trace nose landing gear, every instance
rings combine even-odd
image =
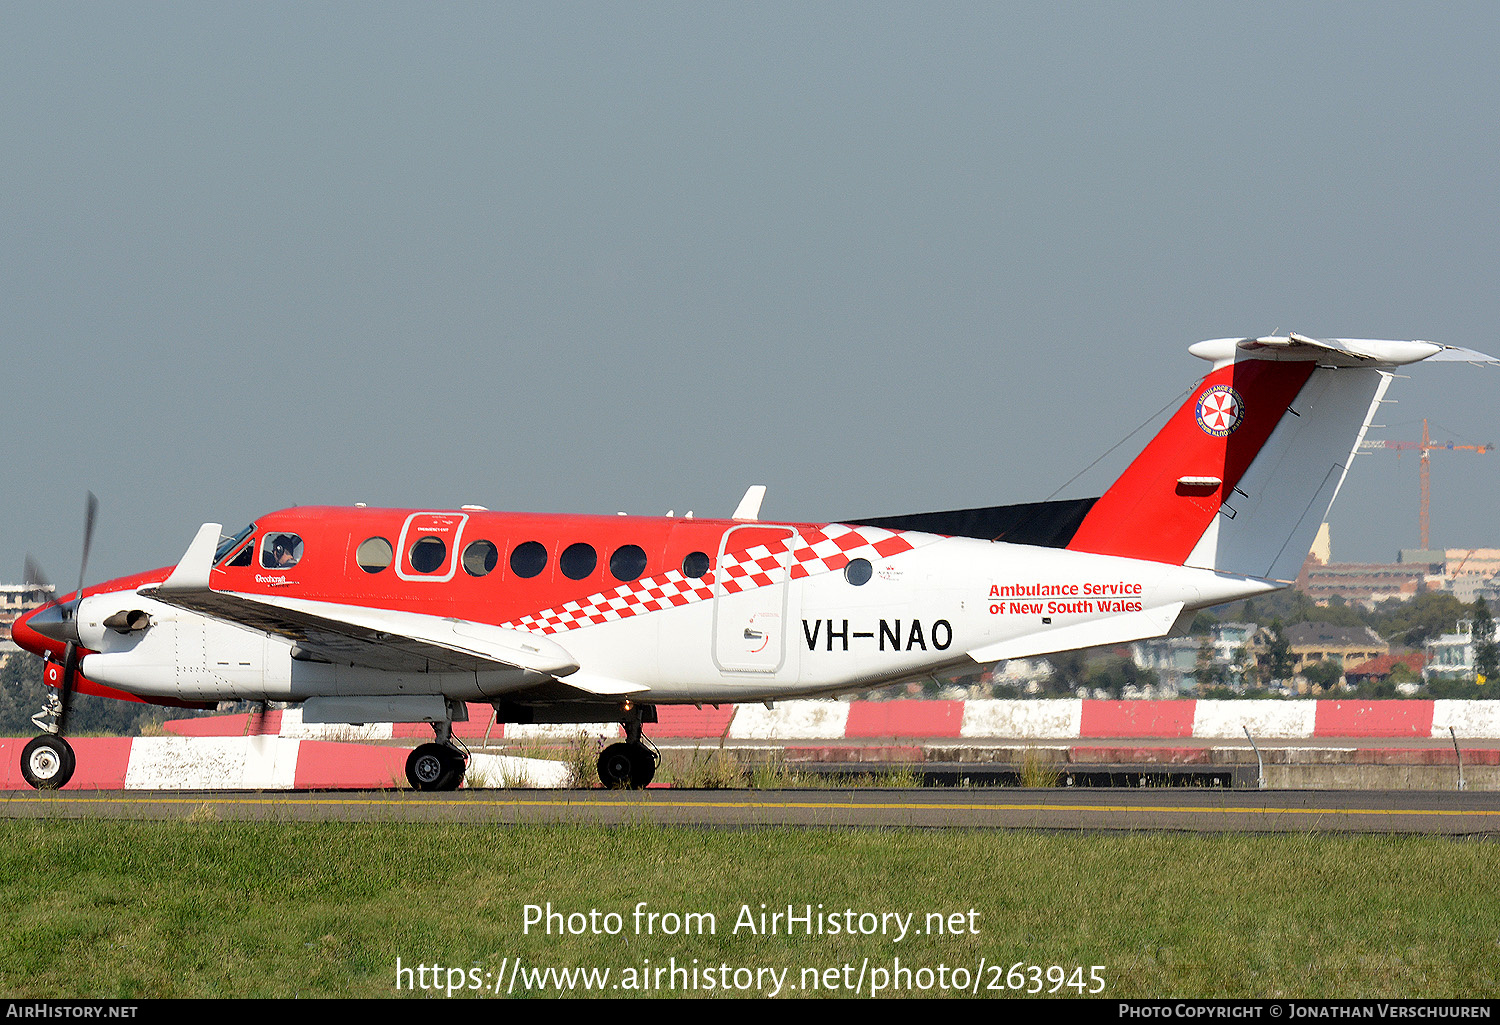
[[[39,790],[59,789],[67,783],[73,774],[76,764],[75,752],[61,735],[43,734],[34,738],[24,746],[21,758],[21,771],[24,779],[32,787]]]
[[[57,694],[49,695],[45,707],[31,720],[43,732],[24,746],[21,759],[22,777],[35,789],[60,789],[72,778],[76,765],[75,753],[64,737],[68,725],[76,676],[82,659],[78,623],[79,612],[84,599],[84,580],[98,506],[97,497],[89,491],[87,499],[79,582],[75,598],[69,603],[50,602],[31,616],[35,629],[56,640],[65,642],[62,666],[47,660],[45,675],[47,682],[57,687]],[[25,571],[28,586],[51,589],[38,565],[28,556]]]
[[[79,661],[76,642],[70,640],[67,645],[64,663],[60,670],[59,693],[49,693],[44,707],[32,720],[39,730],[44,731],[26,744],[21,755],[21,773],[27,784],[38,790],[60,789],[68,783],[76,768],[75,752],[63,736],[68,722],[74,681]],[[51,681],[59,671],[54,663],[48,661],[46,674]]]

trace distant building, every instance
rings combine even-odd
[[[1295,661],[1295,671],[1300,673],[1309,663],[1334,659],[1345,666],[1355,665],[1389,653],[1389,645],[1372,630],[1366,626],[1347,627],[1321,623],[1299,623],[1285,628],[1284,635]]]
[[[1197,687],[1196,673],[1198,656],[1204,641],[1202,637],[1182,636],[1155,638],[1136,642],[1131,645],[1131,657],[1138,668],[1154,672],[1162,686],[1169,692],[1191,692]]]
[[[1371,564],[1342,563],[1318,564],[1310,557],[1304,563],[1295,586],[1321,605],[1336,597],[1350,603],[1368,606],[1393,598],[1407,600],[1428,589],[1430,584],[1440,582],[1440,562],[1435,573],[1433,565],[1413,563]]]
[[[1379,602],[1393,598],[1407,600],[1428,588],[1430,579],[1437,580],[1442,571],[1443,558],[1439,552],[1436,558],[1427,562],[1411,559],[1403,559],[1390,564],[1354,563],[1336,563],[1332,561],[1329,525],[1325,523],[1320,527],[1315,543],[1305,559],[1294,586],[1319,604],[1326,605],[1333,598],[1370,607]]]
[[[1414,677],[1423,676],[1427,656],[1421,653],[1383,655],[1345,669],[1345,681],[1353,687],[1361,683],[1385,681],[1399,666],[1404,666]]]
[[[1295,587],[1320,604],[1328,604],[1333,597],[1368,607],[1392,598],[1406,600],[1426,591],[1451,592],[1460,602],[1471,603],[1477,597],[1500,593],[1500,548],[1401,549],[1395,563],[1333,563],[1325,523],[1299,574]]]
[[[1272,635],[1268,629],[1253,623],[1237,622],[1222,622],[1214,624],[1210,631],[1210,637],[1217,660],[1226,665],[1234,665],[1244,662],[1248,656],[1252,662],[1254,653],[1270,641]]]
[[[1473,636],[1473,623],[1469,619],[1457,622],[1456,633],[1441,635],[1438,639],[1428,641],[1425,646],[1427,661],[1423,674],[1424,681],[1436,678],[1457,678],[1472,677],[1475,673],[1475,646]]]
[[[0,665],[11,655],[20,650],[11,639],[11,626],[18,617],[50,600],[55,592],[53,585],[40,586],[32,584],[0,584]]]
[[[1001,662],[991,667],[988,682],[995,685],[1017,687],[1025,692],[1034,693],[1051,674],[1052,670],[1051,664],[1044,658],[1021,658]]]
[[[1451,592],[1458,600],[1466,604],[1471,603],[1487,589],[1494,591],[1500,571],[1500,549],[1475,547],[1468,549],[1446,549],[1440,553],[1443,557],[1443,590]]]
[[[1163,637],[1136,642],[1130,646],[1131,656],[1137,667],[1155,672],[1162,686],[1169,692],[1192,692],[1198,688],[1205,643],[1208,647],[1209,665],[1224,669],[1223,675],[1228,685],[1235,687],[1242,686],[1245,669],[1255,663],[1256,655],[1271,639],[1270,631],[1253,623],[1223,622],[1214,624],[1207,638],[1200,636]]]

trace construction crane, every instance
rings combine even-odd
[[[1422,422],[1422,441],[1362,440],[1359,446],[1361,450],[1385,449],[1397,451],[1398,456],[1404,451],[1420,451],[1420,527],[1421,549],[1429,549],[1430,473],[1430,453],[1435,450],[1470,451],[1481,454],[1494,450],[1494,444],[1476,445],[1458,445],[1451,442],[1441,443],[1432,443],[1429,434],[1428,421],[1424,418]]]

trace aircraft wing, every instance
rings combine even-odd
[[[166,604],[286,638],[294,643],[294,658],[402,672],[471,672],[517,670],[556,680],[579,671],[579,665],[563,647],[539,635],[466,620],[401,611],[369,608],[285,596],[216,591],[207,586],[213,553],[221,527],[216,524],[204,524],[175,570],[159,585],[140,588],[140,594]]]

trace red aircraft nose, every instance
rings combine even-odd
[[[61,610],[55,605],[46,605],[20,616],[11,626],[11,638],[18,646],[27,651],[40,656],[56,655],[60,657],[65,647],[65,643],[45,635],[33,627],[32,620],[39,617],[44,621],[43,626],[53,618],[60,618]]]

